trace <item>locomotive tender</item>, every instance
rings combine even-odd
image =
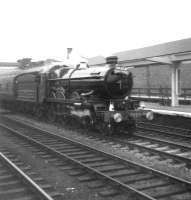
[[[18,71],[16,74],[8,74],[0,77],[0,96],[1,104],[11,109],[26,112],[33,113],[39,117],[45,116],[51,123],[58,118],[63,120],[74,116],[77,119],[85,126],[93,126],[105,133],[110,134],[124,131],[129,133],[129,135],[134,132],[137,118],[147,115],[147,111],[137,110],[138,102],[134,101],[129,98],[132,89],[133,83],[132,73],[124,68],[117,65],[117,57],[113,56],[106,58],[106,65],[101,67],[88,67],[85,63],[77,66],[67,65],[60,62],[51,63],[47,65]]]

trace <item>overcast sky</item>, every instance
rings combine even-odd
[[[24,57],[30,57],[36,60],[40,59],[53,58],[63,60],[66,56],[66,47],[73,47],[75,53],[86,57],[90,57],[98,55],[108,55],[115,52],[152,45],[175,40],[191,37],[191,27],[190,23],[191,17],[191,1],[187,0],[0,0],[0,61],[15,61]]]

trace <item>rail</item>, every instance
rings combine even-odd
[[[9,169],[14,175],[18,177],[18,180],[22,181],[34,194],[32,194],[40,199],[45,200],[52,200],[54,199],[50,196],[41,188],[28,176],[20,169],[11,161],[2,153],[0,151],[0,163],[4,163],[2,164],[6,165],[6,170]],[[7,196],[9,195],[8,193]]]

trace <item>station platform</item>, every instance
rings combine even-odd
[[[179,116],[184,117],[191,118],[191,105],[182,105],[174,107],[166,106],[161,105],[157,103],[143,102],[141,103],[145,106],[142,107],[146,110],[151,110],[155,113],[162,114],[162,115]]]

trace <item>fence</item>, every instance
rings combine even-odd
[[[135,95],[140,97],[142,96],[146,96],[152,98],[152,97],[155,98],[155,97],[162,98],[170,99],[171,95],[171,88],[133,88],[132,93],[132,95]],[[183,99],[184,100],[191,100],[191,88],[181,88],[181,90],[179,92],[179,98]]]

